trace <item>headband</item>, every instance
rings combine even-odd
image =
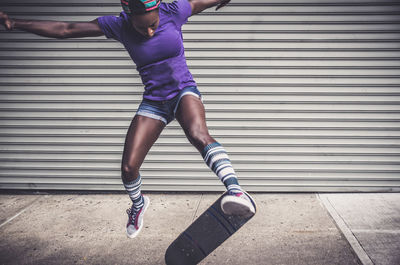
[[[125,13],[129,15],[134,14],[141,14],[152,11],[153,10],[159,7],[161,0],[121,0],[121,4]]]

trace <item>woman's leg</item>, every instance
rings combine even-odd
[[[239,192],[241,189],[238,183],[237,178],[226,151],[214,138],[210,136],[206,123],[204,106],[200,99],[191,95],[187,95],[182,98],[177,110],[176,117],[183,129],[188,139],[191,143],[202,155],[207,165],[208,165],[224,184],[228,190]]]
[[[251,216],[256,212],[255,203],[251,196],[242,190],[238,183],[237,177],[226,152],[224,148],[210,136],[206,124],[204,107],[200,99],[191,95],[187,95],[182,98],[176,114],[176,117],[184,130],[186,135],[189,140],[199,151],[202,155],[207,165],[208,165],[224,184],[228,191],[227,195],[222,198],[221,203],[221,207],[225,214],[234,215]]]
[[[162,121],[143,116],[136,115],[131,123],[126,136],[121,166],[122,180],[127,191],[133,203],[133,208],[138,211],[143,205],[143,197],[141,194],[141,180],[139,170],[148,152],[158,138],[165,125]]]

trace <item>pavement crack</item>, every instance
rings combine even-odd
[[[192,222],[195,220],[199,207],[203,197],[203,194],[201,194],[200,198],[197,205],[196,209],[192,218]]]
[[[0,228],[1,228],[16,218],[22,214],[41,198],[43,196],[37,196],[39,197],[35,199],[26,206],[21,210],[13,216],[9,218],[2,223],[0,224]]]
[[[351,246],[355,254],[359,259],[360,262],[364,265],[375,265],[371,258],[366,251],[364,247],[356,236],[352,230],[350,226],[345,219],[336,208],[333,202],[330,200],[329,195],[324,195],[316,194],[316,197],[321,201],[323,206],[331,217],[338,230]]]

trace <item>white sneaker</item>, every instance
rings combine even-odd
[[[148,207],[150,203],[150,199],[146,196],[143,196],[144,204],[142,208],[136,212],[133,208],[127,209],[127,213],[129,218],[128,220],[127,227],[127,235],[129,238],[133,238],[137,236],[141,230],[143,226],[143,218],[144,214]]]
[[[238,215],[246,217],[250,217],[250,216],[255,214],[256,210],[255,203],[253,199],[249,194],[244,191],[228,191],[226,195],[222,198],[221,203],[221,207],[223,212],[228,215]]]

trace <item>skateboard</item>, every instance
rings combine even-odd
[[[203,213],[183,232],[174,240],[168,248],[165,255],[165,260],[167,265],[186,265],[197,264],[212,252],[239,229],[255,215],[245,217],[236,215],[228,215],[224,214],[221,208],[221,199],[227,194],[225,193],[216,201]]]

